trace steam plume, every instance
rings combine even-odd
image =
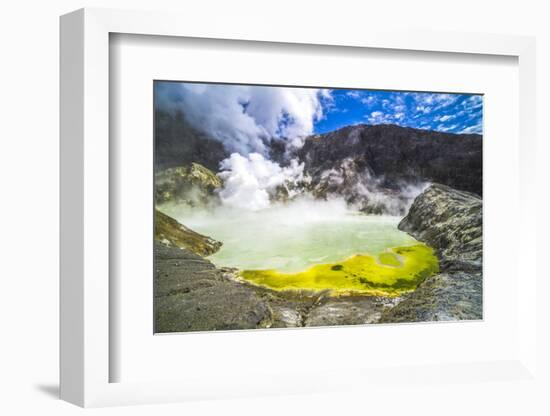
[[[227,206],[251,210],[260,210],[270,206],[270,196],[276,191],[277,187],[290,183],[295,183],[303,178],[303,164],[298,164],[297,160],[292,160],[289,166],[284,167],[264,158],[260,153],[252,153],[246,157],[234,152],[230,157],[224,160],[221,164],[222,171],[219,175],[224,182],[224,188],[218,193],[222,203]]]
[[[220,142],[231,152],[237,152],[243,155],[252,153],[267,154],[267,146],[271,140],[284,140],[292,146],[300,146],[304,137],[313,133],[314,121],[323,118],[322,101],[331,99],[329,90],[302,88],[235,85],[218,85],[183,83],[159,83],[155,90],[157,106],[166,111],[181,111],[192,126],[207,133]]]

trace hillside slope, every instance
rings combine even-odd
[[[434,182],[443,184],[458,190],[471,192],[482,196],[482,136],[475,134],[454,134],[408,128],[392,125],[358,125],[345,127],[330,133],[308,137],[296,154],[305,165],[305,172],[312,177],[314,187],[323,181],[323,173],[352,163],[357,172],[379,180],[379,186],[391,190],[401,188],[403,184],[426,182]]]

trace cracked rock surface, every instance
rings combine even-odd
[[[428,278],[413,292],[409,294],[395,307],[383,314],[380,322],[406,322],[452,320],[477,320],[482,318],[482,199],[475,194],[458,191],[444,185],[433,184],[416,198],[407,215],[399,224],[399,229],[407,232],[417,239],[426,243],[437,250],[441,273]]]

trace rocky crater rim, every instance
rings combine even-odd
[[[478,195],[469,192],[459,191],[448,186],[439,184],[433,184],[416,198],[407,215],[398,225],[399,229],[428,244],[434,248],[440,261],[440,272],[428,278],[414,291],[406,295],[400,303],[382,314],[379,322],[414,322],[448,320],[480,320],[483,316],[482,254],[483,248],[482,221],[482,200]]]
[[[161,219],[161,227],[179,230],[174,237],[166,231],[157,234],[155,292],[155,332],[175,332],[286,327],[347,325],[377,323],[417,322],[445,320],[474,320],[482,318],[482,199],[473,193],[458,191],[445,185],[433,184],[415,199],[407,215],[399,224],[399,228],[423,243],[417,244],[430,252],[439,269],[432,269],[430,274],[422,277],[411,291],[406,287],[411,281],[393,280],[393,286],[385,282],[355,280],[355,284],[370,285],[371,292],[356,293],[352,290],[341,290],[335,295],[327,289],[275,288],[246,279],[234,268],[218,268],[197,252],[204,249],[203,245],[209,245],[208,251],[220,249],[214,240],[190,230],[171,218],[156,217]],[[371,257],[370,264],[383,270],[393,270],[409,266],[407,260],[416,257],[392,250]],[[329,273],[343,275],[353,271],[354,261],[364,256],[351,256],[344,261],[322,265]],[[259,276],[268,279],[274,277],[269,275]],[[310,277],[316,273],[307,274],[302,277]],[[387,296],[391,290],[396,296]]]

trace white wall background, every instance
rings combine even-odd
[[[8,415],[27,414],[77,414],[83,410],[56,400],[58,376],[58,27],[58,16],[81,7],[103,7],[175,10],[196,15],[207,23],[210,13],[228,15],[244,13],[252,19],[280,20],[282,31],[289,25],[324,25],[328,32],[337,30],[340,25],[368,26],[371,20],[391,19],[408,27],[429,27],[433,29],[535,35],[538,39],[538,104],[539,158],[540,220],[539,249],[543,250],[543,236],[548,234],[548,221],[544,217],[548,200],[548,165],[550,129],[546,123],[550,111],[550,31],[545,1],[414,0],[370,1],[341,0],[312,2],[293,0],[262,1],[102,0],[75,1],[63,0],[14,0],[3,3],[0,13],[0,107],[0,179],[2,194],[0,209],[0,265],[2,285],[0,291],[1,338],[0,347],[0,413]],[[384,397],[352,396],[341,393],[329,396],[289,397],[261,399],[93,410],[100,415],[156,414],[340,414],[344,413],[413,414],[406,396],[395,397],[389,387]],[[530,414],[548,414],[550,405],[540,406],[542,391],[530,391],[529,386],[515,386],[502,383],[490,387],[489,394],[466,384],[444,389],[435,385],[428,391],[411,390],[411,396],[426,395],[421,414]],[[539,302],[546,329],[550,327],[548,302]],[[550,351],[547,331],[540,325],[545,350]],[[537,289],[540,301],[550,288],[548,282]],[[541,353],[538,358],[548,374],[548,358]]]

